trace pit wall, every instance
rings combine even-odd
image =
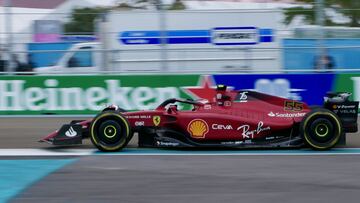
[[[210,98],[213,94],[212,88],[217,84],[225,84],[236,89],[250,89],[292,99],[304,101],[311,105],[321,105],[326,91],[346,91],[354,93],[353,98],[360,101],[360,73],[340,73],[336,74],[330,73],[316,74],[270,74],[206,75],[90,75],[82,76],[78,75],[66,76],[0,76],[0,115],[40,115],[47,114],[66,115],[95,114],[107,105],[116,104],[123,108],[128,110],[153,109],[167,98],[189,98],[196,99],[200,97]],[[178,106],[183,109],[189,109],[189,106]]]

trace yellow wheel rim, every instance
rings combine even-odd
[[[114,137],[115,137],[115,136],[117,132],[116,128],[112,125],[108,125],[110,126],[106,126],[104,129],[104,133],[105,137],[109,138],[110,139]]]
[[[126,138],[130,137],[129,136],[130,130],[130,128],[126,120],[123,116],[113,113],[105,113],[101,115],[94,120],[93,124],[90,130],[91,132],[91,137],[95,144],[99,146],[99,145],[105,149],[110,151],[115,150],[117,150],[122,145],[125,143],[126,139],[122,140],[124,141],[120,143],[116,146],[111,147],[107,146],[105,146],[99,143],[96,137],[94,136],[95,132],[94,125],[95,127],[96,122],[97,122],[102,118],[106,117],[107,116],[113,116],[117,117],[122,120],[125,125],[126,133]]]

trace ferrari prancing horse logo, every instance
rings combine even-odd
[[[153,122],[155,126],[158,126],[159,125],[161,121],[161,117],[159,116],[154,116],[153,118]]]

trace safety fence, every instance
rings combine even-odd
[[[71,32],[65,28],[73,19],[71,5],[62,9],[43,12],[36,11],[28,12],[15,7],[0,12],[0,71],[19,71],[32,69],[64,72],[68,73],[82,71],[115,71],[127,73],[136,72],[177,72],[181,71],[210,72],[256,71],[265,69],[269,71],[309,69],[355,69],[360,68],[360,62],[354,59],[360,52],[359,28],[342,27],[338,28],[332,28],[319,26],[292,27],[285,24],[287,12],[298,12],[298,10],[286,10],[282,8],[265,7],[260,9],[214,10],[184,10],[180,11],[158,10],[138,10],[128,11],[113,9],[103,13],[80,13],[76,16],[86,17],[93,16],[94,29],[90,32]],[[315,13],[313,9],[305,9],[305,13]],[[17,62],[21,63],[22,68],[18,68]],[[348,11],[356,11],[357,7]],[[341,13],[341,8],[335,11]]]

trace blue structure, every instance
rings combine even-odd
[[[65,54],[65,52],[61,52],[61,50],[64,51],[69,49],[73,43],[71,42],[59,42],[55,43],[29,43],[28,46],[28,51],[40,51],[42,52],[30,53],[31,59],[35,67],[43,67],[55,65],[60,58]]]
[[[283,48],[283,68],[288,70],[303,69],[314,69],[315,62],[317,54],[316,46],[318,46],[316,39],[284,39],[282,43]],[[324,46],[329,47],[327,50],[327,55],[332,57],[335,64],[334,69],[355,69],[360,68],[360,60],[358,59],[360,56],[360,39],[326,39],[324,42]],[[356,46],[359,48],[335,48],[331,49],[331,47],[344,47],[345,46]],[[309,49],[308,47],[315,47]],[[296,47],[296,49],[293,48]]]
[[[274,41],[274,31],[268,28],[246,27],[217,27],[206,30],[169,30],[165,32],[166,40],[168,44],[205,44],[212,43],[216,45],[249,45],[261,43],[266,43]],[[161,44],[161,31],[155,30],[144,30],[142,31],[125,31],[119,33],[118,39],[122,44],[131,45],[140,45],[157,44]],[[253,30],[258,32],[259,38],[256,42],[241,42],[241,38],[239,42],[231,43],[214,43],[214,38],[213,31],[228,31],[231,30]]]
[[[96,36],[92,35],[63,35],[65,36],[61,36],[61,40],[60,42],[38,43],[29,43],[28,46],[28,51],[42,51],[40,52],[34,53],[30,53],[32,61],[35,67],[42,67],[51,66],[55,65],[58,61],[65,53],[64,51],[68,50],[73,44],[84,42],[92,42],[97,40],[98,38]]]

